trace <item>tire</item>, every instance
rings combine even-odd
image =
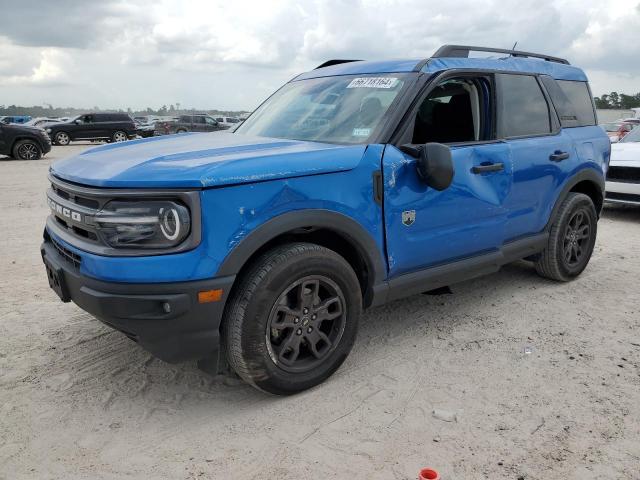
[[[32,140],[27,139],[16,142],[12,150],[13,157],[16,159],[25,160],[37,160],[42,158],[42,150],[39,144]]]
[[[127,141],[128,139],[126,132],[122,131],[115,131],[111,137],[111,141],[115,143]]]
[[[356,337],[359,318],[362,311],[362,297],[359,282],[352,268],[340,255],[329,249],[311,243],[295,243],[284,245],[267,252],[257,259],[241,279],[227,307],[223,328],[224,345],[230,366],[247,383],[265,392],[281,395],[293,394],[320,384],[337,370],[349,354]]]
[[[597,214],[593,201],[585,194],[571,192],[562,203],[558,211],[551,227],[547,246],[540,255],[535,264],[537,273],[545,278],[565,282],[570,281],[581,273],[586,267],[592,254],[595,244],[597,232]]]
[[[185,129],[177,129],[176,132],[178,134],[187,133],[187,130]]]
[[[71,141],[69,134],[65,132],[61,131],[55,134],[54,139],[54,144],[64,146],[68,145]]]

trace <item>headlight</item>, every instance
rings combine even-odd
[[[163,200],[155,201],[112,201],[106,204],[95,216],[95,222],[98,233],[109,246],[116,248],[120,247],[133,248],[169,248],[177,246],[185,240],[189,234],[191,225],[189,210],[183,205],[174,201]]]
[[[50,128],[45,128],[46,133],[51,133],[52,129]]]

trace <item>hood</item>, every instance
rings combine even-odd
[[[618,165],[623,164],[627,166],[640,167],[640,142],[620,142],[618,143],[612,144],[611,149],[610,165]]]
[[[44,131],[42,128],[28,125],[20,124],[15,124],[11,123],[13,124],[2,124],[3,127],[8,129],[11,130],[22,131],[26,131],[36,133],[41,133]]]
[[[249,136],[226,132],[192,133],[164,136],[106,145],[88,150],[78,155],[53,163],[50,173],[64,180],[91,186],[123,188],[168,188],[207,187],[254,182],[350,170],[357,166],[365,150],[365,145],[346,146],[330,144]]]

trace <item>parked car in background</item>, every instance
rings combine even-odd
[[[223,130],[227,128],[223,126],[211,116],[206,114],[190,114],[188,115],[181,115],[174,121],[162,121],[156,123],[156,130],[161,134],[168,134],[192,132],[207,132]]]
[[[234,127],[238,125],[242,121],[238,118],[236,117],[232,117],[220,116],[218,117],[214,117],[217,122],[222,126],[228,128]]]
[[[279,89],[233,132],[168,136],[135,142],[120,148],[99,147],[51,165],[47,193],[50,209],[41,250],[49,285],[64,303],[71,301],[166,361],[198,359],[202,368],[215,374],[232,370],[254,387],[275,394],[292,394],[320,384],[339,368],[355,344],[361,310],[499,270],[501,266],[524,258],[532,262],[540,276],[560,282],[574,280],[588,265],[595,243],[611,145],[597,120],[585,72],[560,58],[510,50],[444,45],[432,58],[373,62],[333,60],[301,74]],[[495,59],[468,58],[477,50],[503,55]]]
[[[37,118],[33,118],[24,124],[24,125],[37,127],[43,128],[46,124],[59,122],[64,120],[58,118],[50,117],[35,117]]]
[[[16,124],[6,124],[0,122],[0,155],[6,155],[17,159],[26,160],[35,160],[39,159],[51,150],[51,142],[49,137],[44,130],[34,127]]]
[[[151,137],[155,135],[155,123],[151,122],[152,123],[146,122],[142,122],[138,120],[135,120],[136,128],[137,135],[143,138]]]
[[[606,200],[610,202],[640,205],[640,128],[635,128],[616,144],[612,145],[610,162],[607,174],[606,189]]]
[[[13,116],[4,116],[0,117],[0,123],[11,124],[11,123],[16,124],[23,124],[29,121],[33,117],[26,115],[15,115]]]
[[[79,116],[72,120],[67,122],[60,122],[47,125],[44,129],[49,135],[53,143],[57,145],[68,145],[71,141],[84,140],[95,140],[102,139],[112,142],[122,142],[136,137],[137,133],[137,128],[135,123],[131,117],[124,113],[88,113]]]
[[[624,121],[612,122],[600,125],[606,131],[611,143],[616,143],[622,139],[628,133],[636,127],[637,123],[630,121]]]

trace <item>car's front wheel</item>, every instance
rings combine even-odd
[[[338,369],[348,355],[354,343],[362,307],[362,298],[359,282],[351,266],[336,252],[314,244],[296,243],[282,246],[265,253],[253,264],[240,281],[228,306],[223,327],[227,356],[232,369],[243,379],[258,389],[275,394],[292,394],[312,387],[322,382]]]
[[[543,277],[559,281],[568,281],[577,276],[585,269],[590,259],[595,245],[597,230],[597,214],[593,201],[586,194],[571,192],[561,205],[551,227],[547,247],[540,255],[535,264],[537,272]]]
[[[65,132],[59,132],[55,134],[54,138],[54,142],[58,145],[64,146],[69,145],[69,144],[71,140],[69,135]]]
[[[20,140],[14,145],[13,150],[13,157],[17,159],[26,160],[39,160],[42,156],[42,151],[40,145],[36,142],[32,140]]]

